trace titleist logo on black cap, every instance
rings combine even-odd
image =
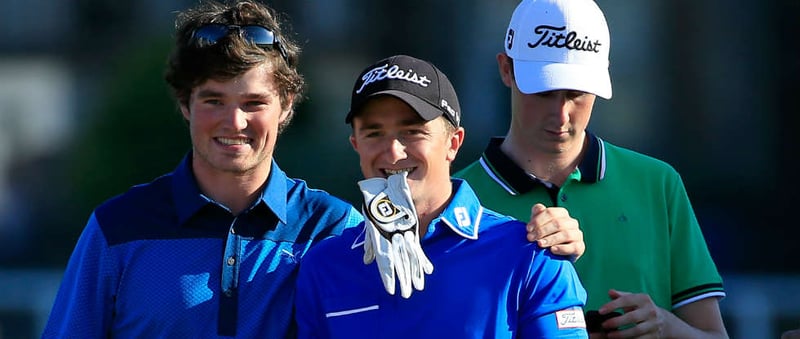
[[[402,71],[398,65],[392,65],[390,68],[388,64],[371,69],[362,76],[363,83],[355,93],[360,93],[369,84],[386,79],[392,79],[403,80],[417,84],[423,87],[427,87],[431,82],[425,75],[419,75],[411,69]]]
[[[588,36],[584,36],[584,39],[577,38],[578,34],[574,31],[566,32],[566,26],[558,27],[546,25],[541,25],[534,28],[534,33],[540,35],[539,40],[534,43],[528,43],[528,47],[535,48],[541,45],[556,48],[566,48],[572,50],[586,51],[598,53],[600,52],[599,47],[603,44],[598,40],[591,41]]]

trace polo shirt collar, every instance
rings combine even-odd
[[[511,194],[514,195],[527,193],[542,183],[528,174],[514,162],[501,150],[500,146],[506,137],[493,137],[479,160],[484,169],[494,180]],[[587,183],[596,183],[604,178],[606,161],[603,140],[587,130],[588,148],[577,168],[579,181]]]
[[[462,179],[452,178],[451,180],[453,187],[454,194],[450,202],[438,218],[457,234],[462,237],[469,239],[477,239],[480,222],[483,215],[483,209],[476,195],[470,186]],[[431,223],[436,225],[436,219]]]
[[[173,200],[175,204],[179,224],[182,225],[195,214],[208,204],[214,204],[213,200],[206,196],[201,192],[191,168],[192,155],[190,151],[183,159],[173,172],[172,189]],[[251,208],[263,204],[273,212],[280,222],[285,224],[287,219],[287,178],[285,173],[281,170],[273,159],[269,176],[259,199]]]

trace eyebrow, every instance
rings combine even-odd
[[[222,92],[209,89],[202,89],[196,93],[196,96],[200,98],[211,97],[218,97],[223,96]]]
[[[226,95],[223,92],[211,89],[203,89],[197,92],[197,98],[222,97]],[[247,93],[243,95],[243,98],[250,99],[257,99],[264,100],[268,98],[269,96],[265,94],[257,93]]]
[[[428,122],[420,117],[416,117],[418,118],[406,119],[400,121],[400,126],[404,127],[415,126],[415,125],[424,126]],[[374,122],[375,123],[366,123],[361,126],[358,130],[363,130],[378,129],[384,126],[383,124]]]

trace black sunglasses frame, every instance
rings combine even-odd
[[[262,48],[277,48],[280,54],[285,61],[290,64],[287,53],[281,44],[278,38],[272,31],[265,27],[260,25],[232,25],[211,23],[203,25],[198,27],[192,31],[192,35],[190,41],[197,43],[200,39],[210,44],[215,44],[221,39],[227,36],[230,32],[235,30],[241,37],[250,41]]]

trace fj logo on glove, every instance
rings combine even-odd
[[[388,197],[385,193],[381,193],[370,202],[369,207],[371,215],[380,223],[391,223],[399,219],[407,216],[407,213],[397,208]]]
[[[413,288],[421,292],[424,288],[424,276],[433,272],[433,265],[423,251],[420,244],[418,218],[407,181],[407,171],[392,175],[387,179],[376,177],[358,181],[365,201],[362,210],[365,217],[365,234],[363,263],[369,264],[376,260],[384,288],[391,295],[395,295],[395,282],[399,282],[402,298],[410,298]]]

